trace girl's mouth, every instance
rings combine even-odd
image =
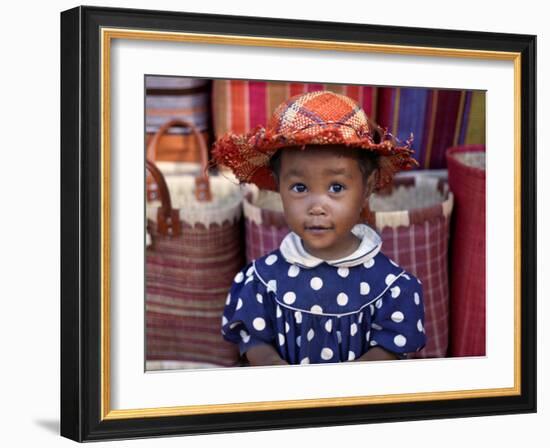
[[[327,232],[333,229],[332,227],[328,226],[305,226],[305,230],[309,233],[314,234],[322,234]]]

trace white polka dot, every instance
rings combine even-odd
[[[288,270],[288,276],[293,278],[298,276],[300,271],[300,269],[299,267],[295,265],[291,265]]]
[[[392,260],[393,259],[389,259],[389,260],[392,265],[397,267],[399,265]]]
[[[423,332],[424,330],[423,324],[421,320],[419,319],[417,323],[417,328],[419,332]]]
[[[231,300],[231,296],[229,293],[226,298],[226,300],[225,304],[228,305],[229,305],[229,304]]]
[[[241,272],[238,272],[234,278],[234,281],[237,283],[241,283],[244,279],[244,274]]]
[[[276,280],[270,280],[269,282],[268,280],[267,289],[269,293],[269,291],[276,292],[277,290],[277,284]]]
[[[250,339],[250,336],[246,331],[242,330],[241,329],[240,334],[241,338],[244,343],[248,343]]]
[[[309,342],[310,341],[314,338],[315,333],[313,329],[310,329],[307,334],[307,338]]]
[[[420,284],[422,284],[422,281],[421,283],[420,279],[417,278],[417,282]]]
[[[386,286],[387,285],[389,285],[395,281],[396,277],[394,274],[388,274],[385,279]]]
[[[373,267],[375,263],[375,262],[374,258],[372,258],[364,263],[363,262],[364,267],[368,269]]]
[[[396,323],[401,323],[404,319],[405,318],[404,314],[400,311],[395,311],[391,316],[392,321]]]
[[[278,259],[277,255],[273,254],[271,254],[265,259],[265,263],[270,266],[274,264]]]
[[[358,323],[362,323],[363,317],[363,313],[362,311],[359,315],[358,319]]]
[[[315,277],[311,279],[310,284],[311,288],[315,290],[318,290],[322,288],[323,284],[323,283],[322,279],[318,277]]]
[[[360,285],[360,293],[361,295],[365,295],[369,294],[370,290],[370,285],[366,282],[361,282]]]
[[[333,355],[334,355],[332,350],[330,348],[326,347],[324,347],[321,351],[321,358],[324,360],[328,360],[332,359]]]
[[[343,306],[345,306],[348,302],[348,298],[347,294],[343,293],[339,293],[337,297],[337,301],[338,305]]]
[[[336,332],[337,336],[337,339],[339,344],[343,343],[342,342],[342,336],[340,331],[338,331]]]
[[[375,309],[374,305],[371,304],[370,307],[370,312],[371,316],[374,315],[375,311]]]
[[[279,333],[278,336],[278,341],[280,346],[283,346],[285,342],[285,338],[283,334]]]
[[[400,295],[401,291],[399,286],[396,286],[390,289],[392,298],[396,298]]]
[[[378,299],[375,304],[375,306],[378,310],[379,309],[382,307],[383,303],[382,299]]]
[[[241,298],[239,298],[237,302],[236,309],[237,310],[238,310],[243,307],[243,302]]]
[[[296,343],[299,348],[301,345],[301,336],[298,336],[296,339]]]
[[[302,322],[302,313],[300,311],[296,311],[295,313],[295,317],[296,323],[301,324]]]
[[[370,339],[370,332],[369,330],[366,334],[366,341],[368,342]]]
[[[416,291],[414,294],[414,301],[416,305],[420,305],[420,297],[418,293]]]
[[[407,341],[406,337],[402,335],[396,335],[394,339],[394,344],[399,347],[403,347],[406,345]]]
[[[352,323],[350,327],[350,332],[351,336],[353,336],[357,333],[358,329],[357,325],[356,323]]]
[[[323,311],[321,306],[317,305],[315,305],[311,307],[310,311],[314,314],[322,314]]]
[[[326,321],[325,326],[326,331],[330,333],[332,330],[332,319],[331,321],[330,319]]]
[[[282,311],[279,305],[277,305],[276,312],[276,317],[279,318],[282,316]]]
[[[233,329],[241,324],[241,321],[236,321],[238,322],[235,322],[230,325],[230,329]]]
[[[339,276],[340,276],[344,278],[348,277],[349,273],[349,269],[345,267],[340,267],[342,268],[338,268],[337,272]]]
[[[411,279],[409,275],[405,274],[403,274],[403,277],[407,279],[408,280],[410,280]]]
[[[263,303],[263,297],[262,295],[258,293],[257,295],[256,293],[256,298],[259,303]]]
[[[305,364],[309,364],[310,362],[310,361],[308,357],[303,358],[300,362],[300,364],[305,365]]]
[[[228,318],[227,320],[226,316],[222,316],[222,325],[226,325],[228,322]]]
[[[376,346],[378,345],[377,341],[373,340],[371,342],[370,340],[370,345],[372,346]]]
[[[353,351],[349,351],[348,354],[348,361],[353,361],[355,358],[355,353]]]
[[[261,331],[265,329],[266,325],[266,323],[264,319],[260,317],[258,317],[253,320],[253,326],[257,331]]]
[[[372,323],[371,327],[375,330],[378,330],[379,331],[383,329],[383,327],[376,323]]]
[[[254,280],[255,279],[251,276],[247,277],[247,278],[245,282],[245,284],[247,284]]]
[[[246,273],[246,276],[250,276],[252,275],[254,271],[254,267],[252,266],[250,266]]]
[[[296,295],[294,292],[290,291],[288,292],[286,292],[283,297],[283,301],[287,304],[290,305],[294,303],[296,299]]]
[[[285,322],[285,333],[288,333],[290,330],[290,326],[288,322]]]

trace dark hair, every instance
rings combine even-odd
[[[365,181],[369,178],[371,174],[379,169],[380,165],[379,161],[380,155],[376,152],[359,148],[350,148],[343,145],[333,145],[335,149],[340,148],[357,158],[357,160]],[[281,165],[281,156],[283,148],[277,151],[269,160],[269,167],[274,177],[277,184],[279,183],[279,177]],[[314,145],[306,145],[306,149],[310,147]]]

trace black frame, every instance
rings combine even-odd
[[[536,89],[536,36],[480,32],[413,28],[312,21],[89,7],[79,7],[61,13],[61,372],[61,435],[79,441],[267,429],[324,426],[347,424],[536,412]],[[101,228],[100,153],[100,31],[101,27],[222,34],[298,39],[306,39],[511,52],[521,53],[521,322],[521,395],[432,401],[212,414],[205,415],[109,420],[101,420],[100,335],[101,331],[100,236]]]

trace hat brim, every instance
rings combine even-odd
[[[317,130],[313,127],[290,134],[275,133],[261,126],[256,127],[246,134],[227,133],[215,142],[212,153],[215,163],[229,167],[233,172],[238,180],[243,183],[252,183],[263,189],[277,191],[277,186],[269,165],[269,160],[279,149],[287,147],[304,147],[308,145],[343,145],[350,148],[358,148],[375,152],[380,155],[378,177],[375,188],[379,189],[391,182],[396,172],[417,167],[418,163],[411,155],[415,152],[411,149],[412,135],[405,145],[401,145],[388,133],[383,134],[379,143],[375,142],[370,132],[359,134],[352,129],[336,125],[326,126],[319,125]]]

